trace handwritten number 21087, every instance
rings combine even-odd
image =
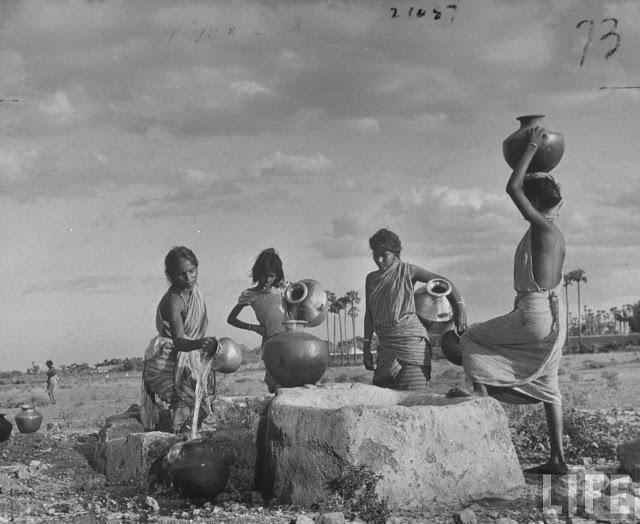
[[[607,59],[617,51],[621,43],[621,35],[616,30],[618,27],[618,19],[614,18],[605,18],[599,24],[611,24],[611,29],[600,37],[600,41],[604,41],[615,36],[615,45],[605,52],[605,59]],[[583,25],[588,24],[587,40],[584,46],[580,62],[580,66],[583,66],[585,61],[588,49],[592,41],[594,28],[594,20],[590,19],[579,21],[575,28],[580,29]]]

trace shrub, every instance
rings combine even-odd
[[[384,524],[390,516],[390,510],[386,500],[380,500],[375,488],[378,482],[382,477],[376,474],[366,466],[362,465],[356,466],[346,464],[339,476],[329,482],[329,487],[335,494],[329,504],[329,508],[336,511],[342,511],[347,519],[352,520],[358,518],[368,523],[375,524]]]

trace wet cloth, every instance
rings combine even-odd
[[[528,229],[517,248],[514,259],[514,287],[516,291],[515,307],[512,312],[467,329],[460,341],[463,357],[463,366],[469,379],[486,385],[490,394],[502,401],[516,403],[540,401],[555,404],[562,404],[558,383],[558,369],[566,334],[566,327],[563,320],[566,310],[560,283],[554,289],[548,290],[539,287],[533,276],[531,245],[532,229]]]
[[[398,261],[385,271],[369,277],[369,289],[368,306],[372,316],[374,330],[378,337],[377,360],[373,380],[374,385],[396,389],[420,389],[426,387],[430,374],[431,350],[427,332],[415,313],[414,291],[410,271],[410,264]]]
[[[197,371],[200,366],[201,351],[180,352],[175,349],[169,322],[163,318],[159,306],[156,313],[156,327],[158,334],[150,340],[145,352],[143,374],[143,398],[141,414],[145,428],[152,429],[157,422],[157,412],[150,394],[155,394],[170,405],[174,413],[184,413],[193,407],[195,400],[195,390]],[[192,340],[205,337],[208,322],[205,302],[198,287],[194,286],[189,300],[186,304],[186,311],[183,315],[184,338]],[[174,425],[177,424],[174,415]]]

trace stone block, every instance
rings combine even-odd
[[[96,454],[96,468],[99,472],[104,473],[108,481],[117,483],[124,482],[132,482],[144,484],[148,483],[150,471],[155,464],[159,464],[171,447],[181,439],[178,435],[154,431],[145,433],[133,433],[121,438],[98,443]]]
[[[123,438],[133,433],[139,433],[145,431],[140,421],[132,417],[124,417],[116,415],[109,418],[99,433],[99,442],[106,442]]]
[[[265,415],[269,405],[274,396],[271,395],[250,397],[246,396],[221,397],[215,398],[212,402],[212,412],[207,418],[203,426],[203,430],[222,430],[245,428],[255,433],[258,428],[261,417]]]
[[[394,508],[420,508],[436,502],[452,502],[474,498],[500,495],[525,484],[512,441],[506,415],[499,402],[491,398],[468,398],[448,399],[444,396],[397,391],[363,384],[330,384],[313,388],[289,388],[280,390],[269,406],[265,438],[261,488],[264,496],[282,503],[308,507],[325,500],[329,495],[328,482],[336,478],[347,465],[365,465],[381,478],[376,487],[376,492]]]
[[[634,482],[640,482],[640,439],[636,439],[619,445],[616,450],[617,457],[621,465],[623,471],[629,474]]]

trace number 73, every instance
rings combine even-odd
[[[614,18],[604,18],[599,24],[610,24],[612,25],[611,29],[600,37],[600,41],[604,41],[612,37],[616,37],[615,45],[608,50],[605,55],[605,59],[607,59],[615,53],[621,44],[621,35],[616,30],[618,27],[618,19]],[[584,24],[588,24],[588,29],[587,40],[584,46],[580,62],[580,66],[583,66],[585,61],[588,48],[592,41],[595,21],[592,19],[586,19],[579,22],[576,26],[579,30]]]

